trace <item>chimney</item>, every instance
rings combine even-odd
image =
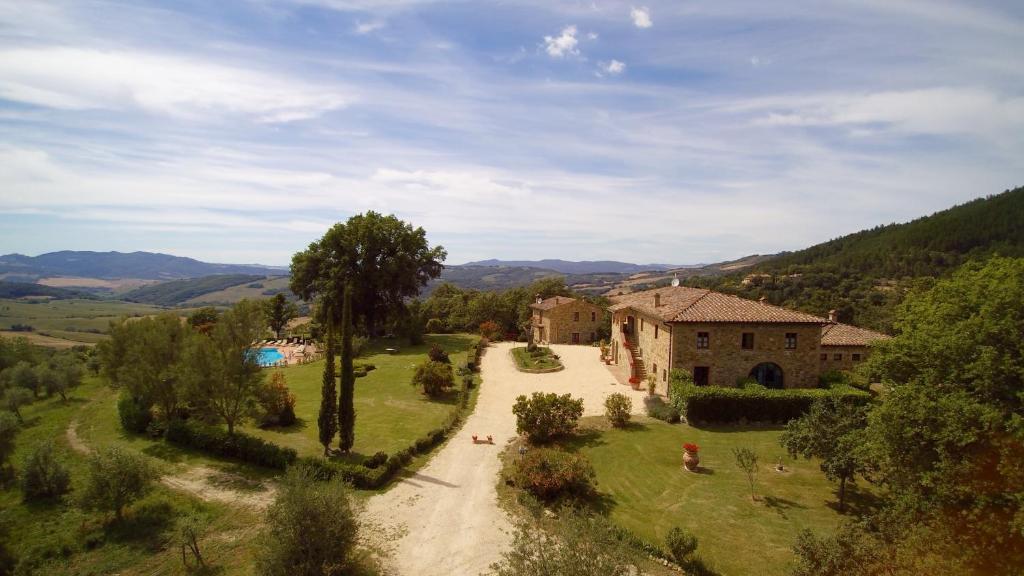
[[[837,310],[833,309],[828,312],[828,320],[833,323],[837,323],[838,321],[838,315]]]
[[[654,296],[654,306],[656,307],[660,307],[661,305],[661,297],[660,293],[655,293]]]
[[[765,296],[761,296],[758,301],[762,304],[766,304],[766,298]]]
[[[543,300],[541,295],[540,294],[536,294],[535,298],[535,302],[539,305],[542,301]]]

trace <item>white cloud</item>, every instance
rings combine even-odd
[[[357,21],[355,32],[360,35],[364,35],[381,29],[386,26],[386,22],[382,20],[372,20],[367,22]]]
[[[606,63],[601,64],[600,67],[605,73],[612,75],[616,75],[620,74],[625,71],[626,67],[626,63],[613,59]]]
[[[630,15],[634,25],[639,28],[650,28],[653,24],[650,14],[650,10],[646,7],[633,7],[631,10]]]
[[[552,57],[560,58],[566,55],[579,55],[578,47],[577,30],[575,25],[570,25],[563,28],[559,36],[555,37],[551,36],[545,36],[544,39],[546,52]]]
[[[239,114],[251,116],[260,122],[277,123],[313,118],[350,103],[351,97],[334,88],[311,85],[301,80],[255,70],[211,63],[183,57],[134,51],[105,51],[77,48],[17,48],[0,51],[0,76],[5,80],[0,86],[0,98],[47,107],[68,110],[105,109],[120,110],[137,108],[150,112],[185,117],[198,117],[208,114]]]

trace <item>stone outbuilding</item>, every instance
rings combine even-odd
[[[862,328],[837,322],[835,311],[830,311],[829,322],[822,328],[821,347],[819,356],[820,370],[822,374],[834,371],[845,371],[850,370],[857,364],[866,359],[870,352],[870,346],[874,342],[891,338],[888,335]]]
[[[734,386],[747,379],[753,379],[770,388],[816,387],[820,374],[838,364],[831,360],[823,361],[822,337],[835,329],[836,347],[843,346],[842,356],[852,362],[854,352],[862,359],[867,353],[867,333],[883,336],[805,313],[707,290],[680,286],[672,286],[612,297],[612,315],[611,362],[624,380],[643,381],[651,374],[655,377],[657,393],[667,393],[669,374],[675,368],[691,373],[697,385]],[[855,345],[838,344],[840,334],[859,334]],[[840,354],[829,348],[828,355]]]
[[[557,296],[541,300],[539,295],[535,303],[531,304],[532,314],[531,328],[533,341],[539,344],[589,344],[595,342],[602,326],[606,325],[606,312],[599,306],[581,299],[563,296]]]

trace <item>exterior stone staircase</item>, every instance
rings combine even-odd
[[[632,344],[629,338],[624,333],[623,340],[624,347],[629,351],[630,374],[631,374],[629,381],[632,384],[638,384],[642,382],[646,376],[646,372],[641,352],[636,346]]]

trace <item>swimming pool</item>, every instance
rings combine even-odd
[[[258,361],[261,366],[271,366],[284,359],[284,355],[276,348],[260,348],[258,351]]]

